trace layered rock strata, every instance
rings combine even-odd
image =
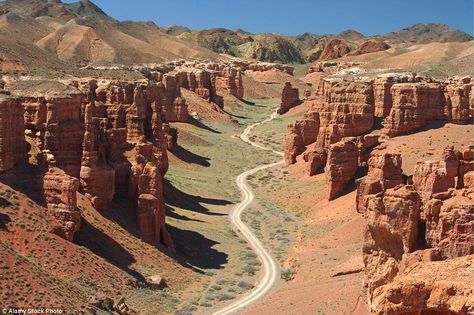
[[[15,165],[28,161],[25,140],[31,143],[30,154],[37,156],[35,167],[40,175],[38,179],[46,208],[51,216],[58,222],[55,233],[71,241],[80,226],[80,212],[77,208],[76,193],[80,190],[97,210],[106,212],[115,196],[127,196],[135,201],[139,231],[144,238],[160,242],[169,247],[174,246],[166,228],[162,180],[168,168],[167,150],[176,145],[178,131],[170,126],[165,116],[171,116],[179,120],[185,120],[175,103],[180,102],[179,87],[169,83],[169,90],[164,83],[147,80],[128,82],[105,80],[82,79],[68,82],[68,86],[61,86],[63,93],[49,94],[41,96],[2,97],[0,104],[2,110],[0,116],[1,124],[0,135],[3,140],[0,146],[0,164],[2,172],[14,170]]]
[[[303,160],[307,163],[308,175],[314,175],[330,162],[327,157],[330,146],[339,142],[346,137],[357,137],[358,168],[366,167],[371,152],[384,138],[402,135],[413,132],[428,125],[431,121],[443,121],[461,124],[467,123],[473,117],[470,113],[472,89],[471,78],[454,78],[444,81],[439,81],[410,74],[395,77],[385,76],[369,81],[356,82],[321,78],[315,93],[305,99],[309,108],[308,112],[316,112],[320,115],[318,127],[301,128],[301,121],[289,125],[285,145],[285,159],[287,165],[296,163],[298,155],[303,154]],[[429,180],[434,181],[433,185],[441,185],[447,181],[440,172],[435,179],[433,174]],[[459,172],[467,173],[472,167],[472,162],[464,159]],[[449,177],[457,176],[457,187],[462,187],[463,177],[449,173]],[[426,165],[416,172],[431,173],[430,168],[437,167]],[[313,139],[313,134],[317,135],[312,144],[302,139]],[[334,183],[328,182],[329,188]],[[333,178],[328,176],[329,181]]]
[[[413,179],[414,185],[408,185],[402,175],[400,155],[384,154],[374,154],[369,160],[369,174],[358,182],[357,209],[363,214],[365,221],[363,255],[365,267],[365,280],[368,302],[374,314],[384,314],[392,312],[407,314],[417,312],[435,312],[442,314],[468,314],[474,307],[473,291],[468,289],[470,281],[467,271],[471,268],[474,251],[474,189],[468,185],[457,190],[449,175],[458,176],[459,160],[454,158],[462,156],[452,148],[446,148],[439,160],[419,163]],[[446,182],[441,185],[434,184],[439,173]],[[471,183],[469,171],[464,176],[464,182]],[[449,270],[449,273],[432,273],[433,270]],[[421,181],[421,176],[427,176],[427,180]]]
[[[286,82],[282,91],[282,93],[280,107],[277,112],[280,114],[284,114],[284,113],[288,112],[288,110],[297,105],[301,102],[299,98],[299,89],[295,87],[292,87],[291,83],[290,82]]]

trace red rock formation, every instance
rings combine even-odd
[[[390,112],[392,105],[392,97],[391,88],[393,84],[392,80],[388,78],[377,78],[374,82],[374,97],[375,109],[374,116],[376,117],[385,118]]]
[[[47,112],[45,125],[46,129],[44,136],[44,149],[50,151],[55,161],[48,161],[52,164],[62,169],[68,174],[75,177],[79,177],[80,167],[80,163],[82,155],[82,146],[84,131],[84,124],[80,117],[81,112],[82,98],[81,93],[73,96],[65,98],[50,99],[46,99],[46,108]]]
[[[230,94],[238,98],[238,99],[242,99],[244,95],[244,91],[243,86],[241,73],[240,69],[233,67],[224,66],[220,66],[218,71],[216,75],[215,85],[218,90],[219,88],[227,90]]]
[[[401,259],[404,252],[409,252],[415,249],[418,233],[418,223],[420,215],[421,201],[419,196],[412,186],[397,186],[399,187],[389,189],[380,194],[367,196],[367,207],[364,214],[366,222],[364,233],[364,237],[363,256],[365,268],[365,282],[367,286],[370,298],[376,288],[388,283],[392,281],[399,271]]]
[[[371,131],[373,124],[374,109],[373,100],[373,91],[370,83],[340,82],[331,82],[325,85],[324,98],[325,101],[321,103],[315,103],[312,110],[319,111],[320,115],[321,126],[318,134],[317,145],[327,149],[329,145],[337,142],[345,137],[350,137],[362,135]]]
[[[162,128],[165,135],[166,147],[168,150],[172,150],[173,148],[177,146],[178,134],[178,129],[174,128],[171,128],[169,124],[168,123],[164,123]]]
[[[464,196],[459,193],[453,192],[453,196],[450,194],[443,198],[449,197],[446,200],[432,199],[427,202],[425,207],[426,233],[426,242],[429,247],[436,248],[436,258],[443,259],[468,255],[474,253],[474,205],[472,202],[472,197]]]
[[[298,88],[293,88],[290,82],[286,82],[284,87],[282,91],[281,101],[280,108],[279,108],[277,113],[282,114],[286,113],[289,109],[297,105],[301,102],[299,98],[299,92]]]
[[[321,60],[330,60],[339,58],[349,53],[350,49],[346,41],[338,38],[327,38],[329,39],[322,41],[324,42],[322,46],[323,47],[320,55],[318,59]],[[318,45],[320,45],[319,42]]]
[[[302,142],[302,138],[300,129],[297,124],[288,124],[287,131],[285,139],[285,150],[284,155],[287,166],[288,165],[296,163],[296,157],[303,152],[304,146]]]
[[[21,162],[26,160],[26,145],[24,134],[23,108],[18,100],[13,98],[0,95],[0,173],[10,170],[14,167],[16,163]]]
[[[305,162],[307,163],[308,172],[310,176],[317,174],[326,164],[327,160],[327,153],[325,149],[319,147],[315,147],[314,149],[309,151],[305,153],[303,157]]]
[[[92,102],[86,105],[84,118],[86,131],[84,136],[82,164],[80,174],[80,179],[81,189],[84,193],[91,201],[92,205],[99,210],[104,210],[108,207],[114,196],[115,192],[115,171],[112,167],[108,165],[110,146],[106,128],[105,122],[98,119],[93,119],[95,107]]]
[[[129,196],[133,198],[137,198],[137,215],[138,225],[140,232],[144,238],[152,239],[162,243],[169,247],[173,247],[173,243],[166,229],[165,222],[165,213],[162,182],[161,163],[161,152],[157,147],[150,143],[139,143],[136,147],[135,161],[131,171],[131,180],[129,186]]]
[[[42,187],[45,203],[50,215],[58,222],[57,226],[53,227],[53,232],[70,241],[72,241],[75,232],[79,231],[80,225],[80,212],[77,207],[77,192],[79,188],[79,181],[75,178],[66,174],[64,171],[53,167],[48,169],[48,171],[44,174]]]
[[[287,65],[281,64],[262,62],[252,63],[248,63],[244,62],[246,63],[239,63],[240,68],[241,66],[242,71],[244,71],[248,70],[257,72],[276,71],[280,71],[286,73],[290,75],[293,75],[294,69],[293,67]]]
[[[371,308],[372,314],[382,315],[385,314],[399,314],[403,315],[420,314],[453,315],[453,314],[468,315],[474,307],[472,285],[470,277],[474,272],[473,255],[472,255],[445,261],[438,261],[426,263],[420,262],[415,263],[398,274],[392,282],[374,290]]]
[[[468,171],[464,176],[464,187],[467,188],[471,189],[474,188],[474,171]]]
[[[183,122],[187,121],[188,113],[185,99],[181,97],[180,88],[177,84],[175,76],[166,73],[163,77],[163,83],[165,91],[165,102],[162,106],[162,110],[166,120],[171,122],[178,121]]]
[[[390,48],[390,45],[389,45],[383,41],[379,40],[367,40],[357,47],[355,51],[348,53],[348,55],[359,55],[376,52],[382,51],[386,50]]]
[[[344,138],[339,142],[330,146],[328,152],[327,163],[325,171],[326,172],[327,192],[327,197],[329,201],[339,196],[347,184],[355,175],[358,168],[358,152],[355,138]]]
[[[470,147],[463,151],[459,156],[459,163],[457,183],[456,187],[461,188],[465,187],[466,184],[464,179],[466,174],[469,172],[474,171],[474,146],[470,146]]]
[[[421,162],[418,162],[415,168],[413,179],[413,184],[415,188],[420,194],[424,200],[428,200],[435,194],[441,192],[445,192],[449,189],[455,187],[455,179],[458,174],[459,161],[453,147],[447,147],[443,153],[442,160]]]
[[[386,118],[384,124],[384,132],[390,136],[396,136],[412,132],[424,126],[429,121],[443,118],[441,89],[439,84],[423,83],[402,83],[394,84],[391,89],[393,103],[389,114]]]
[[[369,160],[369,174],[358,183],[358,210],[363,213],[366,221],[363,252],[365,268],[365,281],[368,291],[368,298],[372,313],[383,314],[394,312],[402,314],[410,314],[431,311],[449,315],[451,311],[467,314],[469,307],[474,307],[472,290],[466,290],[469,280],[465,277],[458,277],[468,265],[458,263],[473,260],[468,255],[474,254],[474,191],[470,186],[470,172],[464,174],[467,188],[456,190],[447,186],[454,185],[450,176],[457,176],[459,154],[450,147],[444,150],[440,160],[416,165],[419,173],[413,178],[415,186],[401,184],[401,162],[399,156],[387,154],[381,155],[374,154]],[[421,177],[425,176],[429,178],[439,176],[435,173],[441,169],[443,178],[449,177],[450,185],[435,186],[432,180],[423,181]],[[441,267],[443,272],[433,272],[433,268],[437,269]],[[396,188],[381,187],[387,184]],[[465,256],[461,259],[455,258]]]
[[[293,124],[288,124],[288,131],[285,140],[285,160],[287,165],[292,164],[296,162],[296,156],[300,154],[304,151],[304,147],[316,141],[318,135],[319,127],[319,114],[314,111],[308,111],[304,116],[302,120],[298,121]]]
[[[397,186],[404,183],[404,180],[402,174],[402,162],[400,154],[394,154],[374,152],[368,160],[368,171],[367,176],[357,181],[357,186],[356,205],[358,213],[364,213],[367,208],[367,197],[371,195],[375,195],[386,190]]]
[[[455,123],[459,123],[463,124],[468,122],[469,118],[473,116],[471,114],[470,116],[469,98],[472,87],[472,84],[470,78],[467,78],[457,81],[450,82],[446,85],[444,91],[445,103],[445,114],[447,119]]]

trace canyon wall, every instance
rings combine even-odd
[[[374,152],[369,161],[369,171],[367,176],[358,181],[357,202],[357,210],[365,217],[363,256],[365,268],[365,285],[368,302],[373,314],[408,314],[431,311],[437,314],[468,314],[474,307],[474,296],[468,274],[472,273],[474,253],[474,190],[471,179],[474,170],[472,162],[473,148],[460,152],[448,146],[439,158],[432,161],[417,163],[412,185],[402,175],[402,163],[400,155]],[[460,163],[470,165],[469,172],[460,171]],[[460,177],[464,179],[459,186]]]
[[[308,113],[318,113],[320,124],[308,126],[305,119],[289,125],[285,145],[285,159],[287,165],[297,163],[297,156],[302,155],[310,176],[323,170],[324,165],[330,172],[326,174],[329,200],[335,198],[343,191],[342,183],[347,184],[351,179],[342,181],[331,175],[332,169],[340,169],[335,158],[327,159],[331,146],[340,142],[347,137],[356,137],[355,141],[356,145],[349,154],[357,156],[358,164],[356,168],[366,167],[371,150],[378,144],[380,139],[412,133],[425,127],[431,122],[436,121],[460,124],[468,123],[472,116],[471,108],[472,84],[471,78],[454,78],[443,81],[438,81],[413,75],[393,77],[381,77],[371,80],[358,82],[321,78],[315,94],[305,99],[309,108]],[[353,174],[352,166],[347,165],[347,174]]]
[[[290,109],[300,103],[299,94],[299,89],[292,86],[290,82],[286,82],[283,88],[282,92],[280,108],[277,110],[278,114],[282,114],[286,113]]]
[[[231,62],[177,61],[168,63],[133,67],[127,70],[140,71],[147,79],[132,81],[87,78],[40,83],[44,90],[22,89],[2,92],[0,100],[0,173],[15,172],[15,167],[23,165],[34,156],[34,166],[38,175],[34,185],[41,189],[44,204],[50,215],[56,219],[58,226],[54,228],[58,235],[71,241],[80,226],[80,212],[77,208],[75,194],[80,190],[98,211],[107,211],[116,196],[126,196],[135,202],[138,229],[143,238],[160,242],[169,247],[174,246],[166,229],[164,200],[162,182],[168,167],[167,151],[177,144],[178,131],[170,126],[169,122],[185,122],[189,119],[186,101],[181,94],[181,89],[188,89],[200,97],[223,107],[223,91],[239,99],[243,98],[242,72],[250,68],[255,69],[256,65],[244,64],[240,65]],[[61,185],[54,185],[54,181],[59,181]]]
[[[16,167],[21,167],[34,157],[31,187],[40,189],[45,207],[57,224],[53,229],[55,233],[68,240],[72,240],[80,225],[80,212],[77,207],[76,192],[81,191],[98,211],[107,211],[115,195],[128,196],[136,203],[138,228],[143,238],[160,242],[169,247],[173,246],[172,241],[166,230],[162,178],[168,169],[167,149],[176,143],[177,131],[169,126],[162,108],[170,105],[165,85],[147,80],[128,82],[105,80],[82,79],[67,82],[63,87],[64,92],[39,96],[10,96],[1,98],[0,158],[1,172],[16,172]],[[171,110],[179,116],[176,106]],[[172,97],[180,98],[176,94],[168,93]]]

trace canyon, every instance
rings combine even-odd
[[[223,28],[194,30],[181,26],[157,26],[153,22],[117,21],[89,0],[68,3],[57,0],[8,0],[0,3],[0,289],[0,306],[15,309],[56,308],[67,314],[423,314],[470,315],[474,310],[472,279],[474,272],[474,87],[472,36],[442,24],[418,24],[386,35],[366,36],[354,30],[318,35],[257,34]]]

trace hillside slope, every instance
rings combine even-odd
[[[20,64],[22,69],[32,70],[43,62],[48,69],[66,69],[71,66],[63,63],[70,62],[77,65],[94,64],[110,64],[121,63],[126,64],[151,63],[183,58],[203,58],[217,60],[219,55],[211,51],[164,33],[153,22],[135,22],[127,21],[121,22],[112,18],[91,2],[87,0],[71,3],[63,3],[59,1],[33,0],[10,0],[0,3],[0,52],[3,56],[1,64],[3,68],[14,68],[11,64]],[[8,65],[4,60],[8,60]]]

